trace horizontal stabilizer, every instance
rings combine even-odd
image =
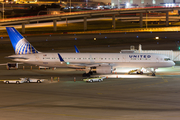
[[[30,58],[20,57],[6,57],[4,58],[11,59],[28,59]]]

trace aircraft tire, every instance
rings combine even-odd
[[[152,75],[152,76],[156,76],[154,72]]]
[[[41,81],[39,80],[37,80],[37,83],[41,83]]]
[[[86,77],[86,73],[82,73],[84,74],[81,76]]]
[[[90,73],[88,73],[87,72],[86,77],[90,77]]]
[[[20,84],[20,82],[18,81],[16,81],[16,84]]]
[[[88,73],[91,75],[93,75],[93,72],[91,71]]]

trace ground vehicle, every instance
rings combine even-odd
[[[18,84],[26,82],[23,80],[4,80],[4,83],[9,84],[10,83],[14,83]]]
[[[23,78],[26,79],[26,82],[29,83],[35,82],[40,83],[44,82],[44,79],[31,78]]]
[[[96,82],[94,81],[98,82],[102,82],[104,78],[105,77],[99,77],[97,78],[91,78],[83,79],[83,81],[90,82]]]

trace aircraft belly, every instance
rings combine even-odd
[[[145,63],[141,62],[143,63],[131,62],[122,62],[124,63],[115,64],[119,67],[157,67],[155,68],[162,67],[170,67],[170,65],[166,65],[168,64],[163,62],[161,63],[155,63],[153,62],[149,63]]]
[[[141,62],[143,63],[133,62],[123,62],[119,63],[114,63],[109,66],[120,67],[138,67],[151,68],[155,67],[153,68],[167,67],[171,67],[171,65],[164,62],[157,62],[159,63],[153,62],[147,62],[149,63],[143,62],[145,63]],[[36,61],[27,61],[28,64],[38,65],[39,66],[54,67],[64,67],[79,68],[84,68],[86,66],[90,66],[88,65],[92,66],[95,65],[93,66],[98,66],[98,63],[95,64],[95,63],[90,65],[90,63],[76,64],[78,63],[74,64],[68,64],[64,62],[46,62],[38,61],[40,62]],[[25,61],[24,63],[26,63]]]
[[[68,67],[66,63],[65,62],[61,62],[57,61],[59,62],[51,62],[43,63],[45,66],[45,64],[50,67]]]

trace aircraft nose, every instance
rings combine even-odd
[[[175,66],[175,62],[171,61],[173,62],[171,62],[172,66]]]

